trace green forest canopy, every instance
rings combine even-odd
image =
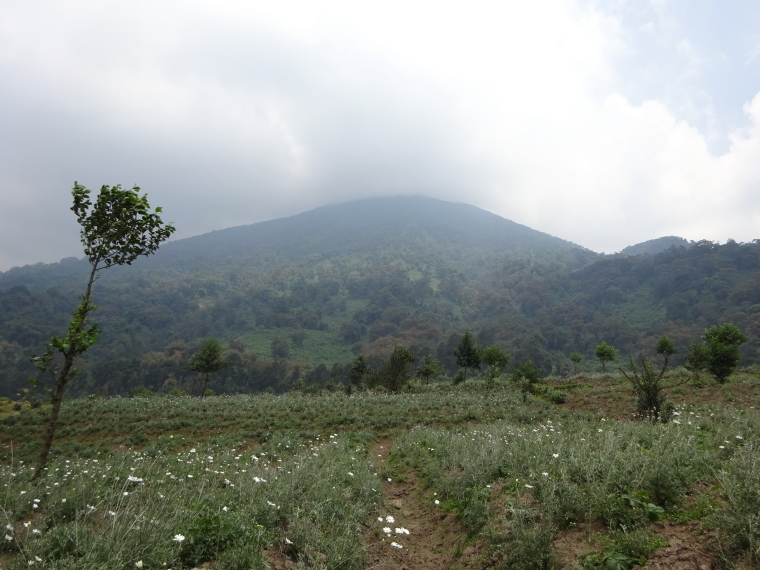
[[[674,339],[680,354],[711,325],[730,321],[750,338],[742,347],[743,363],[760,362],[760,244],[702,242],[649,255],[601,255],[470,206],[417,197],[369,200],[322,208],[295,217],[231,229],[166,244],[153,258],[140,261],[125,271],[115,268],[96,283],[97,319],[104,331],[82,366],[84,373],[71,388],[80,393],[128,394],[136,385],[165,390],[189,380],[188,360],[203,339],[213,336],[224,341],[231,364],[209,383],[214,391],[284,390],[304,374],[317,383],[347,375],[344,367],[360,351],[372,359],[387,358],[397,344],[411,348],[417,356],[435,355],[450,372],[456,371],[453,352],[465,329],[472,330],[479,344],[502,346],[515,366],[532,359],[543,371],[571,372],[570,352],[584,354],[584,366],[595,366],[593,348],[603,340],[627,354],[653,345],[662,333]],[[27,357],[40,352],[48,338],[66,324],[86,271],[86,262],[69,258],[57,264],[28,266],[0,273],[0,395],[14,396],[32,373]],[[284,339],[290,346],[288,359],[272,358],[270,348],[274,339]]]

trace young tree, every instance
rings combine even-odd
[[[740,360],[739,346],[748,341],[748,337],[741,332],[736,326],[727,323],[718,326],[714,326],[708,329],[703,336],[707,350],[707,370],[713,374],[718,382],[723,384],[736,368]]]
[[[119,186],[102,186],[94,206],[90,198],[91,191],[75,182],[72,192],[73,200],[72,209],[81,227],[80,236],[91,267],[85,291],[74,313],[65,338],[52,337],[43,356],[31,358],[38,370],[51,372],[55,380],[52,397],[51,417],[33,478],[38,478],[45,466],[53,442],[65,389],[70,379],[80,371],[74,367],[74,361],[96,341],[100,328],[89,322],[90,313],[98,307],[92,303],[92,288],[100,270],[116,265],[129,265],[140,256],[152,254],[175,230],[173,225],[164,223],[160,217],[161,207],[151,213],[146,194],[139,195],[140,188],[136,186],[126,191]],[[62,362],[56,362],[56,353],[62,357]]]
[[[349,382],[347,386],[347,392],[350,396],[354,388],[360,388],[364,381],[365,376],[370,372],[370,368],[367,362],[365,354],[360,353],[356,355],[349,372]]]
[[[691,372],[694,376],[694,380],[698,380],[700,372],[706,369],[708,363],[709,355],[706,347],[700,341],[692,341],[689,345],[689,350],[684,357],[685,368]]]
[[[415,372],[415,376],[424,380],[427,385],[431,378],[439,375],[444,372],[444,367],[431,355],[427,355],[420,364]]]
[[[454,353],[457,365],[464,369],[463,380],[466,380],[468,368],[475,368],[479,369],[481,362],[480,353],[477,347],[474,339],[469,330],[467,330],[461,339],[459,344],[454,351]]]
[[[215,373],[230,365],[230,362],[222,357],[224,349],[218,341],[214,338],[208,338],[202,342],[197,352],[192,356],[189,368],[193,371],[204,375],[204,386],[201,394],[201,398],[205,397],[207,387],[210,374]],[[191,395],[194,395],[194,384]]]
[[[576,352],[574,352],[569,355],[569,359],[573,362],[574,366],[574,374],[577,374],[577,365],[582,361],[583,357],[580,353]]]
[[[666,398],[662,391],[664,387],[663,379],[668,368],[670,356],[676,352],[674,344],[667,336],[661,336],[658,340],[655,351],[663,357],[662,369],[658,372],[651,361],[646,355],[642,354],[640,359],[641,367],[635,365],[632,357],[629,357],[629,367],[630,376],[621,368],[621,372],[631,383],[637,399],[637,411],[642,417],[646,417],[655,422],[659,420],[666,424],[673,406],[667,406]]]
[[[595,347],[595,356],[599,359],[602,364],[603,372],[606,372],[604,363],[614,361],[619,351],[613,347],[607,344],[603,340],[600,344]]]
[[[509,358],[500,348],[495,345],[481,350],[480,356],[481,362],[489,367],[486,380],[488,389],[493,388],[495,381],[502,373],[508,364]]]
[[[399,392],[407,384],[409,377],[409,370],[416,358],[410,349],[400,346],[396,346],[388,361],[383,364],[373,375],[374,376],[373,383],[381,385],[393,392]]]
[[[536,366],[532,360],[530,360],[522,366],[515,367],[511,375],[511,380],[517,384],[521,390],[523,395],[523,402],[526,402],[527,398],[527,394],[535,392],[535,384],[541,382],[541,370]]]

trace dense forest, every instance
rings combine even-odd
[[[347,365],[359,351],[375,362],[388,357],[396,345],[408,347],[418,356],[435,355],[452,373],[456,368],[452,352],[464,331],[470,329],[481,344],[501,346],[516,365],[531,359],[546,373],[564,374],[573,368],[567,356],[574,351],[585,356],[581,368],[594,369],[593,347],[603,340],[627,354],[652,347],[659,334],[670,335],[682,355],[689,341],[698,339],[708,326],[727,321],[739,326],[751,340],[742,347],[743,363],[760,362],[760,243],[690,243],[673,237],[613,256],[601,255],[473,207],[417,197],[366,200],[322,208],[290,218],[225,230],[165,244],[154,257],[103,272],[93,291],[98,308],[93,317],[104,331],[79,365],[84,373],[70,386],[75,393],[129,394],[137,385],[161,391],[190,385],[197,379],[187,364],[203,338],[216,337],[224,343],[231,365],[213,377],[210,386],[215,392],[284,391],[298,382],[321,384],[346,381]],[[35,372],[28,357],[42,352],[50,336],[63,333],[85,282],[88,262],[71,258],[56,264],[27,266],[0,273],[0,395],[14,396]]]

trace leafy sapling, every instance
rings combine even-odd
[[[573,362],[574,368],[574,374],[578,375],[577,374],[577,365],[583,360],[583,356],[579,353],[578,352],[574,352],[569,355],[569,359]]]
[[[76,215],[81,228],[80,234],[91,268],[85,291],[78,306],[74,311],[66,336],[61,338],[53,336],[43,355],[31,357],[32,363],[41,371],[51,373],[54,379],[51,416],[33,479],[38,478],[45,466],[54,438],[64,393],[69,380],[81,371],[74,367],[74,360],[80,356],[97,340],[97,336],[101,331],[97,324],[90,324],[89,315],[98,307],[92,303],[92,288],[100,270],[116,265],[129,265],[139,257],[150,255],[158,249],[159,244],[169,238],[175,230],[173,225],[164,223],[160,217],[161,207],[151,213],[146,194],[140,195],[140,188],[122,189],[120,185],[102,187],[94,205],[90,198],[90,190],[75,182],[72,192],[73,200],[72,210]]]
[[[604,363],[614,361],[619,351],[613,347],[603,341],[595,347],[595,354],[597,358],[598,358],[602,365],[602,373],[606,372]]]
[[[205,397],[210,374],[215,373],[230,365],[230,362],[222,357],[224,349],[218,341],[214,338],[204,340],[197,352],[192,356],[189,367],[192,371],[200,373],[204,376],[204,384],[201,396],[201,400]],[[194,385],[190,395],[194,395]]]
[[[486,380],[488,390],[493,388],[495,384],[495,380],[502,374],[509,362],[509,357],[498,347],[494,345],[488,348],[482,349],[480,355],[481,362],[488,366]]]
[[[429,384],[430,378],[438,376],[444,372],[444,367],[431,355],[427,355],[420,364],[415,372],[415,376],[424,380],[425,384]]]
[[[474,338],[468,329],[461,339],[459,345],[455,348],[454,353],[457,365],[461,367],[464,371],[460,381],[467,380],[467,368],[475,369],[479,369],[481,364],[481,359],[480,352],[477,347]],[[461,378],[458,374],[456,378]]]

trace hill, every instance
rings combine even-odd
[[[649,255],[662,252],[672,247],[682,247],[687,248],[695,243],[676,236],[666,236],[659,238],[650,240],[626,247],[619,253],[626,256],[633,255]]]
[[[742,328],[752,339],[743,349],[746,363],[759,361],[760,333],[760,244],[716,244],[705,242],[646,256],[603,256],[471,206],[417,196],[365,200],[323,207],[288,218],[223,230],[163,245],[157,254],[130,267],[109,269],[95,285],[95,300],[101,307],[94,316],[104,331],[81,364],[84,375],[71,386],[80,393],[126,394],[140,384],[153,390],[192,387],[193,375],[186,370],[189,357],[202,339],[212,335],[225,342],[232,365],[214,379],[211,386],[216,392],[284,391],[300,379],[307,383],[346,382],[347,364],[361,351],[376,365],[399,344],[409,347],[419,356],[433,353],[452,373],[456,368],[452,352],[465,328],[473,331],[481,344],[500,344],[517,364],[532,358],[545,372],[570,370],[567,354],[575,350],[585,355],[587,370],[594,367],[593,347],[603,339],[627,353],[651,346],[653,337],[666,332],[675,338],[681,351],[708,326],[728,319]],[[85,279],[87,262],[71,259],[55,264],[15,268],[0,275],[0,395],[14,395],[32,373],[27,357],[41,352],[51,335],[62,334]]]

